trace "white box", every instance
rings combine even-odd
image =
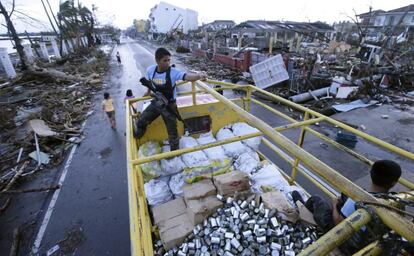
[[[250,67],[250,72],[257,87],[264,89],[271,86],[281,82],[289,79],[289,76],[284,64],[282,56],[279,54],[277,55],[257,64]]]

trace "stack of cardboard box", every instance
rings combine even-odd
[[[184,186],[183,191],[185,201],[187,205],[187,213],[189,217],[192,224],[196,225],[200,223],[211,215],[219,208],[223,206],[223,203],[217,199],[216,194],[217,196],[216,188],[213,183],[210,179],[206,179],[197,183],[189,185]]]
[[[217,193],[225,197],[234,196],[235,193],[242,195],[247,195],[251,194],[249,179],[248,175],[242,172],[236,171],[224,174],[220,175],[214,177],[214,184],[217,188]]]
[[[248,176],[243,173],[237,171],[225,174],[214,177],[214,182],[210,179],[205,179],[199,182],[192,184],[188,184],[183,187],[183,199],[179,198],[158,206],[152,208],[154,224],[158,226],[161,240],[166,251],[182,243],[185,239],[192,231],[195,225],[199,224],[212,215],[218,208],[223,207],[223,202],[217,199],[217,193],[225,197],[232,196],[236,193],[242,193],[251,194]]]
[[[189,218],[186,212],[186,206],[182,198],[179,198],[158,206],[157,206],[152,209],[154,220],[154,224],[158,226],[161,240],[163,243],[165,249],[168,250],[181,243],[184,241],[185,237],[189,235],[193,231],[193,226],[190,222]]]

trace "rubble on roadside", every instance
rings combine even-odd
[[[359,45],[351,45],[345,42],[332,41],[328,43],[323,42],[301,43],[299,48],[291,49],[277,49],[272,55],[281,53],[285,61],[285,65],[290,79],[267,88],[265,90],[274,94],[287,98],[306,93],[310,95],[298,103],[327,115],[333,114],[338,111],[332,106],[344,104],[357,100],[368,101],[378,101],[377,104],[391,104],[398,108],[404,110],[413,105],[414,96],[409,93],[414,91],[414,53],[412,45],[408,43],[396,43],[391,47],[377,42],[372,44],[368,41]],[[192,69],[207,72],[208,76],[217,80],[224,80],[234,83],[241,81],[255,84],[249,72],[244,72],[227,66],[213,60],[213,49],[208,48],[203,50],[207,55],[201,58],[193,48],[193,53],[177,53],[175,57]],[[235,51],[222,45],[216,48],[225,54],[231,54]],[[313,93],[322,88],[329,88],[328,92],[317,95]],[[266,100],[273,101],[270,97],[257,93],[253,94]],[[204,44],[191,36],[187,40],[192,40],[193,44]],[[180,43],[177,41],[170,44],[180,47]],[[266,57],[266,53],[261,51],[262,56]],[[206,45],[214,45],[210,42]]]
[[[232,69],[227,67],[222,64],[213,61],[207,58],[196,57],[191,54],[187,53],[182,53],[174,56],[185,65],[193,70],[199,71],[203,71],[207,73],[208,77],[218,80],[227,80],[236,83],[239,81],[244,81],[245,78],[241,72]]]
[[[80,143],[84,137],[82,124],[88,116],[92,114],[93,95],[102,88],[102,78],[108,67],[108,58],[106,54],[97,49],[70,55],[56,63],[38,64],[40,68],[51,68],[71,77],[79,77],[79,80],[69,81],[65,79],[61,80],[55,77],[39,76],[25,72],[9,82],[0,81],[0,151],[2,155],[0,173],[0,191],[12,186],[13,181],[32,174],[44,167],[48,168],[59,165],[65,158],[65,154],[72,145]],[[3,207],[4,200],[0,200]]]

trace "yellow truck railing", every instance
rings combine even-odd
[[[264,135],[267,139],[263,138],[264,144],[292,166],[291,174],[283,173],[292,184],[296,184],[296,178],[299,173],[331,197],[335,197],[339,191],[345,194],[354,200],[375,204],[370,206],[380,218],[384,224],[409,241],[414,241],[414,224],[400,215],[380,205],[380,203],[387,204],[384,200],[380,201],[302,148],[306,134],[311,133],[326,142],[370,165],[374,163],[364,156],[342,145],[309,127],[311,125],[323,121],[339,127],[387,150],[414,161],[414,154],[390,144],[317,112],[251,85],[240,86],[229,83],[211,80],[207,80],[206,83],[198,81],[191,84],[191,92],[178,93],[180,95],[192,95],[192,105],[197,105],[197,93],[204,93],[210,94],[228,107],[252,126],[257,128],[260,132],[245,135],[191,148],[177,150],[142,158],[137,157],[138,143],[133,139],[132,130],[134,116],[130,108],[130,103],[149,98],[147,97],[128,100],[127,117],[127,139],[129,193],[132,249],[134,255],[152,255],[151,225],[143,189],[143,179],[138,165],[148,162],[176,156],[187,153],[254,137]],[[360,209],[303,251],[300,255],[324,255],[340,245],[362,226],[369,222],[371,218],[370,214],[365,209]],[[258,105],[287,120],[290,124],[273,128],[263,121],[248,112],[252,103]],[[254,92],[259,92],[278,102],[303,113],[303,121],[298,121],[271,107],[251,97]],[[236,90],[246,91],[245,97],[241,98],[241,107],[234,103],[237,99],[227,99],[217,92],[221,90]],[[279,132],[294,128],[302,128],[297,145]],[[414,190],[414,183],[402,178],[398,181],[410,190]],[[377,248],[376,244],[363,249],[373,251]],[[205,83],[220,85],[221,88],[212,88]]]

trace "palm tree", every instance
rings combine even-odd
[[[82,7],[80,4],[79,6],[79,13],[82,23],[82,27],[84,32],[87,37],[88,41],[88,46],[93,46],[93,40],[92,33],[93,35],[95,21],[93,15],[93,13],[86,7]]]
[[[60,4],[60,10],[58,16],[59,20],[64,24],[61,25],[64,33],[69,37],[73,37],[79,39],[79,38],[83,32],[88,38],[88,45],[91,46],[93,45],[93,38],[92,36],[94,28],[95,21],[92,12],[88,8],[83,6],[79,2],[77,7],[75,6],[73,1],[66,1]]]

